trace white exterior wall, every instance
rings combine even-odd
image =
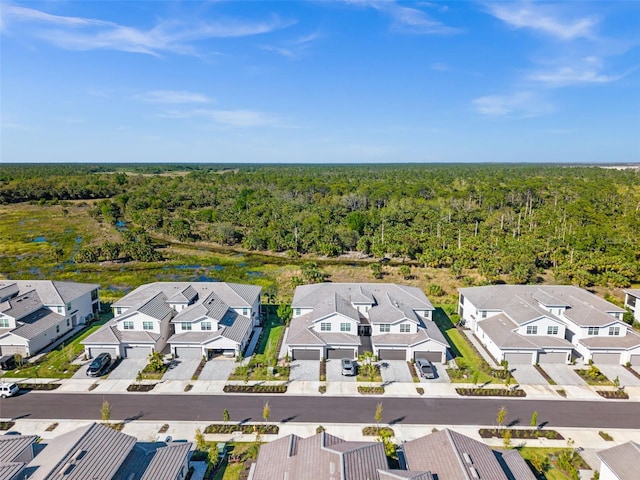
[[[602,480],[620,480],[620,478],[616,475],[613,472],[607,465],[602,462],[601,461],[600,475],[599,479]]]
[[[460,307],[462,307],[462,317],[461,317],[464,321],[466,326],[468,326],[471,330],[475,332],[477,328],[478,313],[476,307],[471,303],[467,297],[465,297],[461,305],[459,301],[458,313],[460,313]]]
[[[503,353],[501,349],[494,343],[488,335],[483,331],[480,323],[477,328],[476,336],[487,349],[496,360],[500,361],[504,360]]]
[[[295,318],[304,315],[313,311],[313,309],[311,308],[305,308],[293,307],[292,305],[293,310],[293,314],[292,318]],[[299,313],[295,313],[298,311],[299,309]]]
[[[362,305],[364,304],[359,304],[357,305],[353,305],[354,308],[365,317],[369,319],[369,311],[371,307],[372,306],[368,304]]]
[[[314,331],[321,333],[323,332],[321,329],[321,323],[327,323],[327,322],[331,324],[331,332],[336,332],[357,335],[357,330],[358,322],[348,317],[338,314],[333,314],[333,315],[316,321],[313,326]],[[347,332],[341,332],[340,327],[340,323],[349,323],[351,326],[351,330]]]
[[[0,313],[0,319],[4,319],[8,320],[8,327],[0,327],[3,328],[9,328],[13,329],[16,328],[16,321],[14,318],[4,314]]]
[[[437,342],[430,340],[422,343],[411,347],[407,349],[407,354],[406,361],[412,361],[415,351],[424,351],[435,352],[437,351],[442,353],[443,359],[447,359],[445,353],[446,353],[447,347]],[[384,346],[379,347],[384,349]]]
[[[629,350],[622,353],[621,358],[621,364],[625,364],[631,360],[631,356],[634,355],[640,355],[640,346],[637,347]]]
[[[239,344],[227,338],[223,337],[218,337],[211,342],[204,345],[204,348],[209,349],[233,350],[236,352],[236,356],[239,352]]]
[[[215,319],[204,317],[192,322],[191,321],[192,327],[192,331],[216,331],[220,328],[218,323]],[[181,322],[173,323],[174,328],[177,333],[183,332],[188,330],[182,330]],[[202,322],[207,322],[211,323],[211,330],[202,330]],[[189,323],[188,321],[184,323]]]
[[[62,319],[62,320],[37,336],[29,340],[27,340],[28,344],[29,355],[34,355],[61,336],[72,329],[71,322],[69,327],[66,326],[66,319]],[[56,326],[59,326],[59,332],[56,332]],[[21,338],[16,336],[13,338]]]
[[[520,335],[527,336],[532,336],[535,334],[527,334],[527,326],[537,326],[537,331],[536,336],[550,336],[557,337],[563,339],[565,338],[565,331],[566,327],[561,323],[557,321],[547,317],[541,318],[520,326],[517,331]],[[547,333],[549,327],[558,327],[558,333],[555,335],[551,335]]]
[[[390,330],[387,332],[380,332],[380,324],[376,324],[372,325],[372,336],[384,335],[394,333],[400,333],[409,335],[410,334],[416,333],[418,329],[418,325],[415,323],[407,320],[393,324],[390,324]],[[410,332],[400,332],[400,325],[410,325]]]
[[[77,310],[75,314],[77,317],[77,322],[82,324],[86,323],[86,318],[93,314],[93,310],[92,306],[94,302],[91,299],[91,293],[90,291],[85,294],[75,299],[70,302],[70,309],[66,309],[65,314],[69,319],[72,316],[73,312]],[[57,311],[56,309],[52,308],[52,311]]]
[[[25,338],[19,337],[9,332],[8,332],[1,336],[0,337],[0,346],[15,346],[19,345],[24,347],[25,351],[29,352],[29,342]],[[29,356],[33,353],[28,353]]]
[[[640,322],[640,298],[633,296],[628,293],[625,293],[625,307],[629,308],[633,313],[635,321]],[[630,304],[635,298],[635,305]]]
[[[576,332],[576,336],[580,338],[606,337],[624,337],[627,333],[627,324],[620,322],[615,322],[615,323],[604,326],[599,327],[598,335],[588,335],[588,327],[582,327]],[[620,332],[618,336],[613,335],[609,336],[609,327],[616,326],[620,327]]]
[[[251,319],[252,317],[252,325],[255,327],[259,325],[260,323],[260,316],[261,310],[260,295],[258,295],[253,305],[251,310],[252,314]]]
[[[128,321],[133,321],[133,330],[138,331],[145,331],[143,328],[143,322],[153,322],[153,330],[145,330],[151,332],[158,334],[162,333],[159,320],[139,312],[135,312],[130,315],[119,318],[117,322],[117,329],[124,332],[132,330],[130,329],[124,330],[123,322]]]

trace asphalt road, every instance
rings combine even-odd
[[[398,398],[254,395],[189,395],[121,394],[105,395],[28,392],[9,399],[0,399],[0,418],[7,419],[23,418],[61,420],[67,419],[100,420],[101,403],[106,399],[112,406],[112,420],[199,421],[221,421],[226,407],[234,421],[262,421],[263,404],[268,401],[271,408],[270,422],[349,423],[372,424],[377,403],[383,402],[383,419],[385,423],[457,425],[494,425],[499,407],[504,406],[508,412],[506,423],[515,422],[527,427],[533,411],[538,411],[538,422],[546,422],[549,427],[575,427],[640,429],[640,402],[523,400],[472,398]]]

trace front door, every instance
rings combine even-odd
[[[371,327],[368,325],[359,325],[358,328],[358,336],[371,336]]]

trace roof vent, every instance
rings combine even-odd
[[[480,476],[476,468],[474,467],[470,467],[470,472],[472,477],[477,480],[480,479]]]
[[[472,459],[471,458],[467,452],[463,453],[463,457],[465,461],[468,465],[472,465],[473,463]]]
[[[83,457],[85,452],[81,449],[80,449],[73,455],[72,460],[75,461],[76,461]]]

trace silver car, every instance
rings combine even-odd
[[[415,362],[416,368],[419,375],[424,378],[431,379],[435,379],[435,369],[432,363],[427,360],[422,358],[418,358]]]
[[[341,358],[342,371],[342,375],[345,376],[351,376],[356,375],[356,365],[355,363],[352,359],[344,358],[342,360]]]

